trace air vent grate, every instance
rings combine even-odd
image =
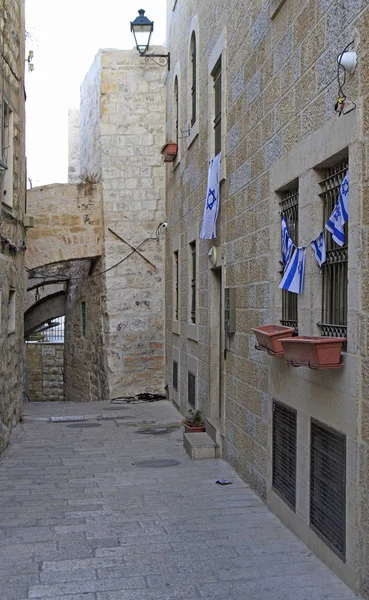
[[[189,405],[193,408],[195,408],[196,400],[196,379],[194,374],[190,372],[188,372],[188,401]]]
[[[274,401],[273,406],[273,488],[284,501],[294,510],[296,505],[296,443],[297,421],[297,415],[296,411]]]
[[[345,560],[346,514],[346,439],[344,435],[313,420],[311,426],[311,458],[310,481],[310,524],[315,533],[324,540],[339,557]]]
[[[173,389],[176,391],[178,391],[178,364],[177,362],[173,360]]]

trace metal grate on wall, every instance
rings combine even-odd
[[[191,372],[189,370],[188,375],[188,404],[193,408],[195,408],[196,402],[196,379],[195,375]]]
[[[178,362],[173,360],[173,389],[176,391],[178,391]]]
[[[285,217],[288,228],[289,234],[294,244],[298,246],[298,228],[299,206],[299,193],[298,188],[293,188],[283,193],[282,201],[280,201],[280,208]],[[298,295],[282,289],[282,317],[281,321],[282,325],[290,327],[295,327],[297,332],[298,322]]]
[[[275,401],[273,403],[273,458],[272,462],[273,466],[272,485],[275,492],[294,510],[296,505],[296,460],[297,426],[297,411],[287,407]]]
[[[335,243],[330,233],[325,229],[326,255],[326,261],[322,266],[322,321],[319,325],[323,336],[347,337],[347,308],[348,254],[348,228],[346,222],[344,229],[346,244],[341,247]],[[323,190],[320,195],[323,201],[323,224],[325,224],[332,213],[338,199],[339,189],[348,169],[348,161],[346,160],[327,170],[325,179],[320,184]]]
[[[312,419],[311,426],[311,454],[310,477],[310,525],[313,530],[341,559],[345,560],[346,546],[345,542],[346,534],[346,436]]]

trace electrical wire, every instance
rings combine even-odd
[[[347,99],[343,89],[346,83],[346,69],[342,63],[342,58],[352,44],[355,44],[353,39],[345,48],[342,53],[337,56],[337,77],[339,89],[338,90],[338,98],[335,107],[335,111],[338,112],[338,116],[349,114],[351,112],[356,109],[356,103]],[[344,113],[346,101],[346,99],[348,103],[353,105],[351,109],[345,112]],[[341,80],[341,69],[343,72],[343,80]]]

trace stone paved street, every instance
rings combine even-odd
[[[356,596],[274,517],[260,500],[223,460],[192,461],[185,455],[182,445],[182,430],[178,428],[179,414],[166,401],[153,404],[116,405],[110,404],[29,404],[25,406],[26,419],[13,433],[10,446],[1,459],[0,473],[1,535],[0,560],[0,600],[50,599],[82,600],[193,600],[201,598],[240,600],[349,600]],[[154,468],[138,464],[151,459],[178,460],[177,466]],[[234,485],[222,486],[214,484],[219,477],[231,479]],[[68,422],[68,416],[75,418],[79,415],[89,427],[81,428],[81,422]],[[64,421],[50,422],[52,417],[63,416]]]

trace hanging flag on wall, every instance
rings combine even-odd
[[[202,226],[200,234],[200,239],[212,239],[216,238],[216,222],[218,214],[219,206],[220,171],[221,159],[221,152],[209,163],[207,193],[204,210]]]
[[[304,273],[306,253],[306,247],[302,247],[300,248],[296,248],[287,266],[283,277],[281,282],[279,286],[282,289],[298,294],[302,294],[303,288]]]
[[[315,257],[320,267],[322,266],[322,265],[326,260],[326,248],[324,235],[324,231],[322,231],[317,238],[313,241],[310,244],[314,251],[315,255]]]
[[[294,245],[290,236],[289,235],[288,229],[285,217],[282,212],[282,263],[285,269],[289,261]]]
[[[348,220],[348,209],[349,187],[349,176],[348,171],[340,187],[339,197],[338,201],[340,206],[342,216],[343,224]]]
[[[339,201],[337,201],[334,209],[325,226],[325,227],[332,235],[333,240],[340,246],[343,246],[345,242],[344,227],[344,223],[340,206]]]

